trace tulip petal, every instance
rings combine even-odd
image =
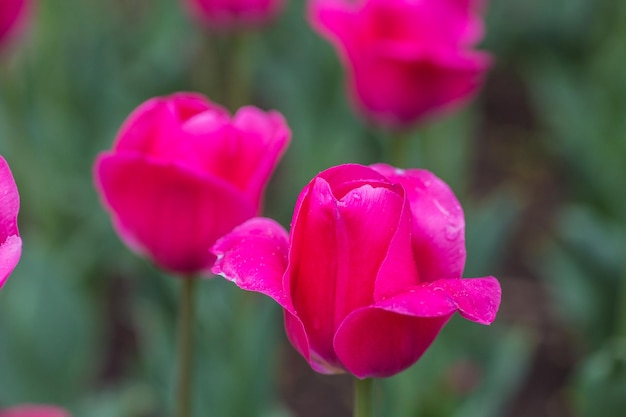
[[[489,276],[489,277],[466,279],[458,279],[438,280],[430,285],[437,285],[444,289],[454,301],[461,316],[469,320],[482,324],[489,324],[494,321],[501,301],[501,288],[499,283],[496,278]]]
[[[20,206],[18,190],[7,162],[0,156],[0,243],[8,237],[12,235],[18,235],[17,218]]]
[[[284,308],[293,311],[291,304],[284,292],[282,281],[287,265],[288,249],[288,236],[286,231],[275,221],[265,218],[254,218],[247,221],[216,242],[211,251],[217,258],[211,272],[222,276],[244,290],[262,293],[272,298]]]
[[[4,47],[6,43],[12,40],[15,35],[20,32],[26,21],[31,9],[31,1],[27,0],[2,0],[0,8],[0,47]]]
[[[464,317],[481,324],[489,324],[494,320],[500,303],[501,291],[498,281],[492,277],[472,279],[456,279],[440,280],[414,287],[403,293],[379,302],[374,306],[356,310],[346,318],[337,331],[334,343],[336,353],[346,369],[360,378],[390,376],[408,367],[420,357],[436,337],[439,331],[456,310]]]
[[[120,130],[114,148],[114,152],[135,152],[160,163],[180,164],[189,170],[195,170],[200,175],[204,174],[220,176],[218,173],[211,171],[211,160],[222,160],[229,156],[222,152],[224,146],[223,142],[229,143],[232,138],[229,115],[225,110],[200,95],[191,93],[179,93],[168,97],[159,97],[148,100],[131,113]]]
[[[338,200],[342,199],[348,192],[356,188],[367,185],[375,187],[385,187],[393,191],[394,188],[387,178],[371,168],[362,165],[354,164],[346,164],[330,168],[320,173],[319,177],[325,179],[330,186],[334,197]]]
[[[18,232],[17,218],[20,204],[18,190],[9,167],[4,159],[0,156],[0,288],[2,286],[19,261],[21,253],[22,242]]]
[[[4,242],[0,243],[0,289],[6,280],[18,263],[21,257],[22,241],[20,237],[16,235],[11,235],[6,238]]]
[[[346,369],[359,378],[378,377],[386,377],[391,376],[407,368],[420,358],[436,337],[451,315],[429,318],[413,317],[388,311],[373,307],[367,307],[352,312],[343,322],[337,332],[334,343],[336,353]]]
[[[360,57],[361,61],[353,64],[353,76],[350,80],[350,89],[354,105],[367,115],[373,115],[378,120],[393,126],[401,126],[412,123],[435,113],[443,113],[461,105],[472,98],[482,84],[485,72],[491,62],[487,54],[474,53],[457,55],[457,60],[451,61],[449,53],[440,51],[435,55],[414,56],[408,55],[399,55],[396,51],[375,49],[376,56]]]
[[[113,218],[115,227],[127,244],[142,253],[148,253],[157,264],[171,271],[185,274],[209,270],[216,258],[208,251],[216,240],[247,219],[253,217],[255,210],[242,193],[220,179],[207,176],[201,177],[171,164],[150,163],[139,156],[104,153],[97,160],[95,170],[96,184]],[[165,230],[153,227],[160,224]]]
[[[309,349],[326,362],[335,366],[339,365],[332,348],[335,325],[335,295],[334,290],[338,264],[339,246],[336,235],[336,201],[328,184],[323,178],[316,178],[304,191],[306,196],[300,203],[291,231],[291,249],[289,255],[289,265],[286,274],[284,287],[290,297],[299,318],[306,329],[309,343]]]
[[[264,112],[251,106],[240,109],[231,122],[228,117],[223,117],[218,113],[206,111],[195,116],[188,120],[183,128],[188,135],[177,146],[180,155],[177,159],[184,161],[186,167],[196,169],[201,172],[221,178],[248,195],[249,200],[259,202],[257,213],[260,209],[261,197],[265,187],[280,158],[289,144],[291,133],[284,118],[277,112]],[[176,161],[176,154],[173,158],[168,156],[166,160]]]
[[[329,283],[333,288],[335,296],[335,320],[336,326],[350,312],[358,308],[372,304],[374,291],[382,264],[386,261],[384,271],[388,273],[399,273],[395,277],[404,282],[416,283],[417,278],[410,248],[410,224],[408,215],[403,218],[407,221],[401,223],[404,201],[400,195],[386,188],[365,185],[355,189],[345,195],[337,204],[337,231],[338,251],[336,259],[339,265],[334,282]],[[398,256],[390,261],[390,251],[398,250]],[[394,239],[404,243],[405,247],[393,243]],[[404,230],[399,230],[400,225],[404,226]]]
[[[402,293],[378,302],[375,306],[388,311],[418,317],[438,317],[445,316],[458,311],[462,317],[481,324],[490,324],[495,318],[501,300],[501,289],[497,280],[492,277],[469,279],[443,279],[413,287]]]
[[[379,269],[375,286],[374,299],[377,301],[396,294],[419,283],[419,277],[417,268],[412,249],[411,234],[411,211],[406,197],[403,202],[398,224],[395,233],[388,246],[386,255]],[[401,194],[404,195],[404,189]]]
[[[210,115],[214,118],[228,120],[228,113],[221,107],[209,101],[201,95],[192,93],[178,93],[168,97],[159,97],[148,100],[136,108],[125,121],[118,134],[114,148],[117,151],[134,151],[149,155],[166,160],[177,159],[173,151],[185,145],[185,141],[177,140],[181,133],[181,126],[200,114],[205,113]],[[206,132],[207,126],[206,120],[203,125]],[[221,124],[216,122],[209,124],[212,126]]]
[[[460,204],[447,184],[427,170],[415,169],[402,170],[383,164],[376,164],[371,167],[384,175],[391,181],[400,184],[405,188],[412,214],[413,251],[419,274],[420,280],[427,282],[450,278],[461,278],[466,258],[464,229],[465,225],[463,211]]]
[[[6,409],[0,410],[0,417],[70,417],[69,413],[62,409],[54,406],[42,405],[26,404]]]
[[[330,40],[338,50],[351,49],[352,40],[358,35],[357,16],[357,6],[348,2],[341,0],[314,0],[309,3],[309,19],[312,26],[319,32]]]
[[[233,124],[243,137],[245,142],[239,152],[238,169],[241,180],[232,180],[236,184],[245,184],[244,189],[252,200],[259,201],[270,176],[290,142],[291,132],[284,117],[279,112],[271,111],[266,113],[254,107],[249,106],[239,109],[233,120]],[[248,175],[241,175],[248,171]],[[231,166],[231,170],[236,171]]]

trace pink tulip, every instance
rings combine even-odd
[[[290,131],[283,117],[277,112],[264,112],[254,107],[242,107],[232,119],[225,110],[200,95],[188,93],[179,93],[169,97],[149,99],[133,112],[122,126],[112,150],[101,154],[97,159],[94,172],[97,189],[104,204],[110,213],[117,232],[128,246],[147,256],[164,269],[183,274],[208,271],[216,259],[208,250],[216,240],[236,226],[260,212],[264,189],[290,139]]]
[[[0,289],[15,267],[20,259],[22,243],[18,230],[17,217],[19,210],[19,196],[17,188],[11,172],[8,165],[4,159],[0,155]]]
[[[22,25],[30,6],[30,0],[0,0],[0,45],[8,41],[20,27]]]
[[[463,210],[449,187],[430,172],[423,170],[401,170],[385,165],[341,165],[322,172],[311,181],[300,194],[294,213],[290,235],[274,221],[264,218],[251,219],[215,243],[212,250],[218,257],[213,271],[235,282],[240,288],[269,295],[284,308],[286,332],[291,343],[316,371],[323,373],[349,372],[360,378],[391,376],[405,369],[418,360],[453,314],[458,311],[464,318],[483,324],[490,324],[495,318],[500,302],[501,291],[498,281],[492,277],[461,279],[465,256]]]
[[[8,409],[0,410],[0,417],[70,417],[70,414],[58,407],[41,405],[23,405]]]
[[[476,93],[491,62],[491,57],[487,53],[471,50],[483,35],[483,26],[478,14],[480,0],[359,0],[355,2],[346,0],[312,0],[310,19],[315,29],[332,42],[339,52],[348,73],[350,93],[357,108],[375,122],[395,128],[404,127],[421,120],[429,115],[458,107]]]
[[[195,19],[213,29],[228,29],[244,27],[252,27],[261,25],[272,19],[281,11],[283,4],[283,0],[183,0],[187,9]]]

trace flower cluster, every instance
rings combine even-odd
[[[464,213],[451,188],[431,172],[420,169],[400,169],[384,164],[344,164],[321,171],[305,186],[297,199],[289,231],[261,214],[266,186],[291,140],[291,132],[282,114],[246,105],[233,114],[198,93],[178,93],[148,100],[132,112],[120,128],[111,149],[98,155],[93,168],[95,187],[122,241],[162,269],[186,278],[189,300],[194,277],[210,272],[223,276],[245,290],[262,293],[274,299],[284,310],[284,326],[290,342],[315,371],[328,374],[347,372],[361,379],[393,376],[412,365],[422,356],[454,313],[482,325],[494,322],[500,303],[501,289],[495,277],[462,279],[466,256]],[[457,107],[476,93],[491,62],[489,54],[473,49],[482,36],[481,0],[311,0],[309,9],[311,24],[337,48],[347,72],[348,88],[356,106],[374,122],[394,129],[407,127],[435,113]],[[257,26],[270,20],[284,6],[282,0],[183,0],[194,17],[213,29],[227,29]],[[22,244],[17,224],[20,196],[6,161],[0,156],[0,288],[20,260]],[[4,43],[21,23],[30,3],[24,0],[3,0],[0,4],[0,43]],[[50,406],[24,405],[0,411],[0,417],[70,417],[66,411]],[[188,321],[181,328],[192,329],[191,301],[182,315]],[[182,331],[182,345],[189,353],[188,332]],[[181,393],[182,410],[189,404],[187,393]],[[189,357],[180,362],[189,367]]]

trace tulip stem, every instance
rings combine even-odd
[[[620,286],[619,291],[617,307],[618,309],[618,314],[616,334],[619,337],[626,339],[626,262],[624,262],[622,267],[621,278],[618,284]]]
[[[410,158],[409,159],[410,149],[410,136],[409,131],[396,131],[391,134],[390,140],[389,163],[398,168],[409,168]]]
[[[250,34],[243,32],[241,33],[232,34],[225,39],[226,43],[224,50],[225,55],[225,65],[223,69],[223,103],[233,112],[248,102],[250,98],[250,73],[247,52]]]
[[[192,373],[193,342],[192,344],[193,334],[194,298],[194,286],[196,279],[193,277],[186,277],[182,279],[182,287],[180,292],[178,342],[179,367],[178,372],[177,388],[176,417],[188,417],[190,414],[192,383],[191,385]]]
[[[373,417],[372,402],[372,395],[373,379],[369,378],[363,380],[355,378],[354,383],[354,417]]]

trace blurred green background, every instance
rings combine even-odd
[[[498,58],[478,99],[462,111],[421,126],[412,139],[411,166],[429,168],[451,185],[466,211],[468,261],[464,277],[497,275],[504,290],[500,317],[488,328],[454,318],[424,357],[409,370],[376,386],[376,400],[379,416],[410,417],[570,417],[619,417],[626,408],[626,37],[626,2],[617,0],[491,0],[487,17],[487,37],[482,46]],[[216,96],[214,60],[226,59],[227,39],[211,39],[190,21],[176,0],[39,0],[24,38],[0,60],[0,153],[9,161],[21,194],[20,228],[24,243],[22,260],[0,293],[0,407],[25,402],[59,403],[78,417],[157,417],[171,415],[177,290],[179,284],[127,250],[115,234],[92,186],[91,167],[96,154],[110,147],[118,127],[131,110],[150,97],[187,89]],[[195,375],[194,415],[288,417],[349,416],[351,408],[351,378],[316,375],[284,340],[280,308],[269,299],[240,291],[220,278],[199,284]],[[304,20],[304,0],[289,0],[285,14],[265,30],[251,34],[239,59],[249,68],[250,103],[282,111],[293,131],[293,142],[267,192],[266,214],[288,226],[297,192],[320,170],[345,162],[373,163],[385,156],[386,142],[354,115],[344,95],[342,70],[332,47],[316,35]]]

